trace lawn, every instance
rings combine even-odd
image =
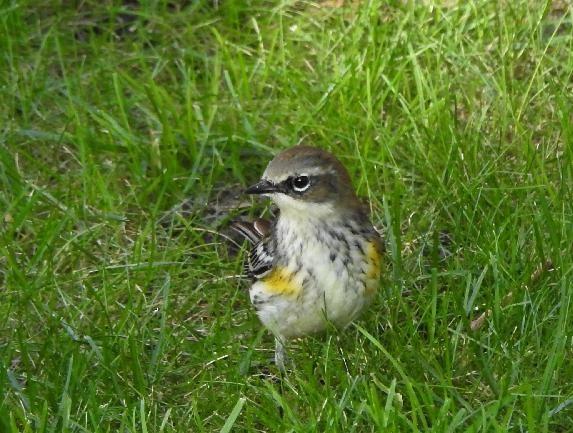
[[[0,12],[0,432],[238,432],[242,431],[339,432],[571,432],[573,417],[573,12],[566,2],[472,0],[439,2],[371,1],[321,2],[269,1],[110,1],[4,0]],[[273,338],[261,328],[247,297],[248,281],[241,276],[243,255],[226,238],[228,221],[238,215],[259,215],[269,210],[268,203],[241,195],[242,188],[257,180],[274,153],[301,142],[331,150],[348,167],[359,194],[370,200],[372,220],[385,234],[387,272],[374,305],[348,330],[293,342],[289,352],[295,366],[282,376],[273,364]]]

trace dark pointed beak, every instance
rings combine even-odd
[[[262,179],[257,183],[247,188],[245,192],[247,194],[261,194],[277,192],[278,190],[277,186],[267,180]]]

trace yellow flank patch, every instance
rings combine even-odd
[[[303,289],[296,281],[293,281],[293,275],[283,267],[277,267],[261,280],[264,284],[266,293],[276,295],[295,296]]]
[[[367,243],[366,252],[368,264],[368,270],[366,274],[367,278],[376,280],[376,284],[372,284],[372,288],[368,283],[367,286],[367,291],[374,291],[378,285],[378,281],[380,277],[381,269],[381,256],[378,244],[374,241],[372,241]]]

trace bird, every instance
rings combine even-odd
[[[286,345],[289,340],[323,332],[331,324],[340,329],[344,329],[365,310],[375,297],[380,283],[384,254],[382,238],[370,221],[366,207],[356,194],[347,170],[333,154],[319,148],[305,145],[298,145],[279,152],[268,164],[260,180],[245,190],[246,194],[268,197],[278,208],[278,215],[272,220],[257,218],[252,221],[234,220],[230,226],[252,245],[244,265],[252,281],[248,294],[261,322],[276,337],[275,364],[281,371],[285,371]]]

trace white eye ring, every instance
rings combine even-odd
[[[299,175],[299,176],[292,178],[291,182],[292,188],[294,191],[299,192],[303,192],[307,190],[310,186],[311,185],[309,176],[305,175]]]

